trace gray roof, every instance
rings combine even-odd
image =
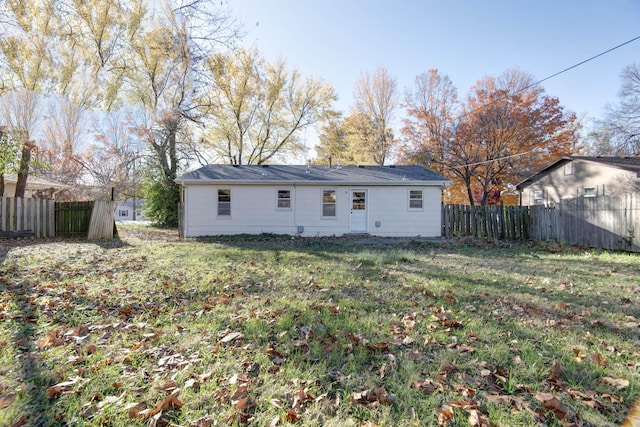
[[[335,166],[331,167],[325,166],[287,165],[208,165],[179,177],[175,181],[181,184],[233,183],[268,184],[304,184],[308,185],[319,184],[390,185],[438,185],[449,184],[449,180],[439,174],[420,166]]]
[[[551,171],[571,161],[581,161],[599,163],[608,166],[640,174],[640,157],[612,157],[590,156],[565,156],[552,163],[540,171],[517,184],[516,188],[521,189],[527,187]]]

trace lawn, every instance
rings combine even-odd
[[[640,257],[550,245],[496,245],[467,241],[443,242],[329,238],[305,239],[277,236],[252,236],[179,240],[174,232],[144,227],[120,227],[120,240],[112,242],[13,240],[0,241],[0,425],[75,426],[175,425],[186,426],[243,425],[268,426],[614,426],[622,421],[632,402],[640,396]]]

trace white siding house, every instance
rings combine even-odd
[[[145,220],[142,210],[143,205],[144,201],[139,199],[133,200],[129,199],[127,200],[122,200],[117,202],[114,209],[114,217],[116,221],[136,221]]]
[[[179,177],[176,181],[183,186],[183,202],[182,231],[185,237],[231,234],[255,234],[268,233],[307,236],[338,236],[346,234],[368,234],[378,236],[422,236],[429,237],[441,235],[441,196],[443,187],[450,182],[440,175],[419,166],[361,166],[325,167],[309,166],[210,165]]]

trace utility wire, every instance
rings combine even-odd
[[[540,84],[555,77],[580,66],[595,59],[640,39],[640,35],[633,38],[609,49],[571,66],[542,79],[528,85],[514,92],[509,95],[514,95],[524,91]],[[483,105],[469,112],[462,114],[457,118],[461,118],[469,115],[479,110],[481,110],[506,99],[506,96]]]
[[[633,42],[640,39],[640,36],[637,36],[612,48],[598,54],[580,62],[567,68],[549,76],[538,81],[520,90],[520,91],[525,90],[530,87],[539,84],[543,82],[566,72],[584,64],[597,58],[613,51],[617,49]]]
[[[445,166],[451,169],[457,169],[465,167],[483,165],[481,164],[493,163],[497,161],[522,156],[534,152],[534,150],[530,150],[528,151],[519,153],[492,159],[473,163],[468,163],[463,165],[453,166]]]
[[[525,87],[518,90],[512,94],[516,94],[524,91],[539,84],[580,66],[595,59],[640,39],[640,35],[631,39],[582,61],[542,79],[530,84]],[[493,162],[513,157],[517,157],[531,153],[534,150],[525,152],[480,162],[448,167],[451,169],[456,169],[469,166],[474,166]],[[458,118],[464,117],[498,102],[502,101],[507,98],[505,97],[493,101],[467,113],[460,115]]]

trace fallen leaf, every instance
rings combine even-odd
[[[13,393],[8,393],[6,394],[0,395],[0,409],[2,409],[6,408],[12,404],[15,398],[15,394]]]
[[[596,352],[591,357],[592,360],[597,364],[601,366],[604,366],[608,364],[608,360],[604,358],[601,354]]]
[[[471,409],[467,412],[469,412],[469,416],[468,421],[470,426],[475,427],[491,427],[492,425],[483,413],[482,413],[477,409]]]
[[[295,411],[293,410],[288,410],[286,416],[287,421],[291,423],[298,421],[301,417],[302,416]]]
[[[625,388],[629,386],[629,381],[625,379],[616,379],[608,377],[602,377],[600,380],[602,383],[616,387],[617,389],[621,389]]]
[[[551,393],[539,392],[534,395],[535,399],[541,402],[542,406],[546,409],[551,411],[559,419],[564,421],[569,420],[575,418],[576,414],[567,407],[561,403],[561,401]]]
[[[50,399],[51,399],[57,396],[62,393],[62,388],[58,386],[52,386],[48,389],[47,393],[47,397]]]
[[[140,405],[136,405],[129,408],[129,413],[130,417],[137,419],[145,419],[156,416],[164,411],[175,408],[179,409],[184,405],[177,397],[173,395],[169,395],[166,399],[159,403],[153,408],[151,408],[140,411],[138,409]]]
[[[233,332],[226,334],[219,342],[223,344],[229,343],[235,340],[237,340],[242,338],[245,336],[240,332]]]
[[[349,399],[354,403],[355,403],[367,406],[376,406],[380,404],[390,405],[394,403],[396,399],[394,395],[390,394],[382,387],[377,388],[363,391],[359,392],[354,392]]]
[[[11,426],[12,427],[21,427],[27,425],[28,419],[28,418],[24,416],[20,416]]]
[[[414,381],[411,383],[412,387],[421,391],[427,394],[430,394],[436,391],[445,391],[441,383],[428,379],[426,379],[422,382],[418,381]]]
[[[454,414],[453,409],[451,406],[444,404],[438,411],[438,426],[444,426],[448,425],[454,421]]]

